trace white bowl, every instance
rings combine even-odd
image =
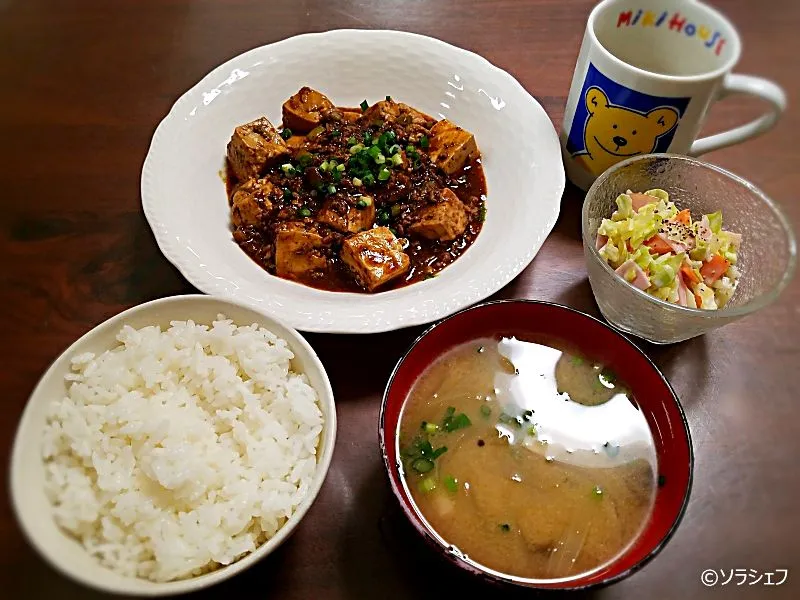
[[[262,308],[300,330],[345,333],[375,333],[435,321],[483,299],[505,286],[531,262],[557,220],[565,179],[558,138],[549,118],[537,101],[509,74],[475,54],[425,36],[395,31],[338,30],[294,37],[246,52],[217,67],[178,100],[155,131],[142,171],[141,188],[143,209],[163,253],[193,285],[207,293],[231,297]],[[224,168],[226,145],[235,126],[263,115],[279,124],[282,103],[304,84],[324,92],[338,105],[357,106],[365,98],[371,103],[390,95],[435,117],[448,119],[474,133],[482,155],[487,184],[486,221],[473,246],[434,278],[402,288],[375,294],[356,294],[318,290],[270,275],[248,257],[232,238],[225,187],[218,173]]]
[[[65,575],[81,583],[107,592],[143,596],[161,596],[195,591],[220,582],[246,569],[275,550],[292,533],[315,499],[329,468],[336,436],[336,415],[332,389],[324,368],[314,351],[299,333],[259,311],[230,300],[200,295],[185,295],[160,299],[131,308],[95,327],[64,351],[42,377],[29,400],[18,428],[13,448],[10,477],[12,504],[19,522],[29,541],[50,564]],[[82,545],[59,528],[52,517],[52,509],[44,491],[44,469],[41,454],[41,439],[49,403],[65,394],[64,375],[70,371],[71,356],[88,351],[100,353],[116,345],[115,336],[124,324],[138,328],[150,325],[168,326],[170,321],[191,319],[198,323],[209,324],[221,312],[239,325],[259,324],[286,340],[294,354],[293,368],[306,374],[317,393],[324,418],[317,469],[307,496],[277,534],[252,552],[236,562],[212,572],[189,579],[162,583],[141,579],[125,577],[101,565],[84,550]]]

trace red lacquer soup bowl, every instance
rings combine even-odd
[[[660,371],[632,342],[597,319],[561,305],[535,301],[513,300],[486,303],[460,312],[436,324],[418,338],[395,368],[385,392],[381,410],[379,430],[381,450],[392,489],[406,515],[417,530],[432,546],[461,568],[491,581],[541,589],[579,589],[610,584],[628,576],[646,564],[665,546],[681,520],[690,494],[693,466],[693,457],[688,425],[675,393]],[[557,340],[588,358],[600,361],[614,371],[628,386],[647,421],[655,442],[659,482],[652,511],[642,531],[633,543],[617,558],[599,569],[567,579],[549,580],[529,580],[499,573],[467,559],[431,529],[418,512],[412,498],[403,484],[397,442],[401,411],[412,386],[423,371],[440,356],[454,347],[478,338],[502,336],[532,341]]]

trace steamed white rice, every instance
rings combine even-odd
[[[188,322],[172,322],[169,329],[124,327],[117,336],[120,345],[98,356],[88,353],[73,357],[67,395],[53,403],[44,437],[46,488],[58,524],[79,540],[101,563],[122,574],[164,581],[193,576],[233,562],[274,535],[305,497],[317,467],[317,448],[324,421],[315,392],[304,375],[291,371],[292,353],[284,340],[255,325],[239,328],[221,314],[211,327]]]

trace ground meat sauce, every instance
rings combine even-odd
[[[343,240],[355,233],[338,231],[318,219],[322,207],[343,216],[371,198],[375,208],[375,227],[386,226],[399,238],[410,261],[409,270],[372,291],[383,291],[400,287],[432,277],[464,253],[480,233],[485,214],[486,185],[480,157],[476,150],[461,168],[449,175],[436,165],[426,152],[434,120],[423,123],[404,115],[382,118],[360,108],[332,108],[323,110],[319,124],[306,135],[284,135],[290,151],[260,173],[259,177],[272,184],[267,203],[258,198],[259,207],[268,206],[255,223],[234,222],[233,235],[235,241],[252,259],[270,273],[276,274],[275,237],[279,228],[288,222],[303,223],[303,228],[323,237],[319,252],[327,258],[326,267],[314,269],[290,278],[309,286],[330,291],[367,292],[340,257]],[[419,218],[419,210],[439,202],[443,187],[452,190],[464,206],[468,221],[465,231],[451,240],[430,239],[412,234],[409,229]],[[370,166],[374,174],[384,168],[390,173],[386,179],[364,177],[351,149],[357,144],[369,151],[376,139],[380,141],[386,163]],[[241,184],[229,159],[225,172],[229,202]],[[402,165],[392,164],[391,149],[403,158]]]

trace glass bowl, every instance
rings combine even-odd
[[[721,168],[690,157],[668,154],[649,154],[635,157],[616,164],[597,179],[587,193],[582,211],[582,238],[589,280],[599,309],[608,322],[621,330],[658,344],[674,343],[698,336],[736,320],[767,305],[776,299],[792,279],[796,261],[796,240],[788,220],[778,205],[752,184]],[[643,191],[655,188],[665,189],[680,209],[689,208],[694,217],[722,209],[724,229],[743,234],[737,265],[741,272],[737,290],[724,308],[717,310],[687,308],[660,300],[628,284],[600,256],[595,246],[596,233],[603,218],[610,217],[616,208],[615,199],[627,190]]]

